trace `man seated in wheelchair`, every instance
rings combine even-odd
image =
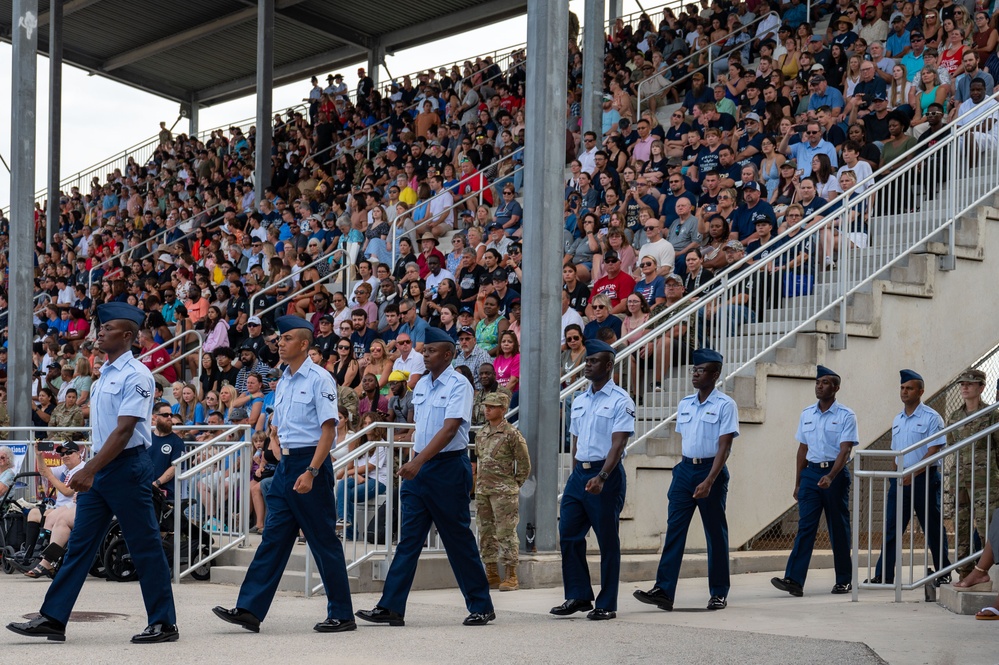
[[[76,494],[68,485],[74,474],[84,467],[81,447],[75,441],[68,441],[58,445],[55,449],[63,464],[54,468],[47,467],[42,452],[37,452],[36,468],[46,482],[55,499],[54,507],[48,509],[44,501],[28,511],[25,529],[26,539],[23,551],[16,561],[25,571],[25,575],[31,578],[54,577],[55,566],[64,554],[74,522],[76,509]],[[35,548],[42,533],[49,542],[41,553],[41,559],[35,564]],[[44,532],[41,526],[44,516]]]

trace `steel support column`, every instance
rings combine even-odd
[[[59,225],[61,144],[62,61],[63,55],[62,30],[63,22],[63,0],[53,0],[50,7],[49,18],[49,88],[48,141],[48,193],[46,241],[50,242]]]
[[[373,89],[378,90],[380,81],[380,69],[384,62],[385,58],[385,49],[380,40],[374,40],[368,53],[367,74],[373,80]]]
[[[622,16],[623,14],[623,0],[607,0],[607,20],[612,22],[613,20]]]
[[[32,351],[33,329],[32,325],[34,233],[34,204],[36,125],[38,0],[14,0],[12,10],[12,50],[11,95],[12,117],[11,160],[11,190],[8,312],[9,358],[7,387],[10,421],[13,426],[31,427],[30,388],[33,366]]]
[[[258,0],[257,33],[256,106],[256,129],[254,185],[258,202],[263,198],[264,189],[269,186],[272,169],[272,114],[274,35],[274,16],[275,0]]]
[[[557,550],[557,501],[558,461],[561,449],[559,383],[560,369],[557,351],[560,345],[561,302],[562,206],[551,204],[563,198],[562,178],[565,166],[565,128],[567,52],[563,40],[551,39],[550,35],[566,35],[568,28],[568,4],[562,0],[528,0],[527,74],[526,89],[527,133],[525,139],[525,182],[531,185],[525,189],[524,283],[532,286],[523,293],[522,375],[519,425],[528,443],[532,461],[531,476],[522,492],[523,515],[520,522],[522,542],[524,528],[528,522],[536,525],[536,546],[539,552]]]
[[[603,55],[604,25],[603,17],[605,0],[585,0],[583,23],[583,87],[581,104],[582,120],[581,132],[593,131],[598,138],[602,135]]]
[[[189,111],[188,124],[189,124],[188,133],[192,138],[196,138],[199,130],[199,109],[200,109],[198,101],[192,97],[189,107]]]

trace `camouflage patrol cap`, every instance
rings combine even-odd
[[[958,378],[958,383],[979,383],[985,386],[986,380],[986,374],[980,370],[972,368],[967,368]]]
[[[509,408],[510,398],[505,394],[497,391],[488,394],[483,398],[482,403],[485,406],[496,406],[504,408]]]

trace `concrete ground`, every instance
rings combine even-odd
[[[127,643],[146,623],[138,585],[89,580],[76,607],[78,611],[121,613],[124,617],[93,623],[70,623],[66,644],[32,641],[0,629],[0,650],[6,663],[74,662],[123,664],[147,659],[165,662],[226,662],[285,654],[291,662],[306,663],[363,658],[365,665],[388,663],[432,663],[436,665],[479,663],[741,663],[820,663],[985,664],[999,662],[999,626],[952,614],[935,604],[922,603],[922,591],[906,593],[904,603],[894,604],[892,592],[864,591],[858,603],[827,593],[833,583],[832,571],[813,571],[803,598],[793,598],[772,588],[769,573],[734,575],[729,608],[718,613],[704,610],[709,595],[705,578],[681,579],[675,611],[669,614],[637,602],[630,595],[637,588],[647,589],[652,583],[622,583],[617,620],[595,624],[580,616],[558,619],[548,615],[549,608],[563,601],[561,589],[539,589],[493,594],[498,621],[482,629],[461,626],[466,611],[458,590],[416,591],[411,596],[404,629],[362,624],[356,632],[336,635],[315,634],[310,627],[325,617],[324,600],[280,593],[258,636],[217,620],[209,610],[216,604],[232,606],[237,594],[236,587],[187,582],[175,587],[182,640],[173,644],[137,647]],[[48,583],[0,574],[0,619],[5,624],[37,610]],[[376,594],[354,594],[354,609],[371,608],[377,601]]]

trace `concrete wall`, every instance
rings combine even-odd
[[[872,293],[857,298],[851,309],[848,344],[845,350],[829,350],[827,333],[836,330],[831,322],[819,321],[816,332],[798,334],[797,347],[785,354],[786,362],[757,364],[756,375],[739,381],[732,392],[740,406],[741,436],[736,439],[728,466],[731,476],[727,510],[731,548],[739,548],[793,505],[792,495],[797,444],[794,435],[801,409],[814,401],[813,380],[815,363],[834,367],[844,378],[839,400],[857,412],[862,446],[866,446],[886,431],[901,406],[898,396],[899,368],[913,368],[925,377],[927,394],[932,394],[996,344],[999,300],[988,293],[997,276],[996,259],[999,252],[999,212],[988,208],[976,219],[962,221],[956,271],[939,271],[936,253],[913,255],[907,267],[893,269],[889,281],[875,282]],[[644,454],[629,455],[626,461],[629,492],[621,526],[622,546],[626,551],[653,551],[661,548],[667,513],[667,494],[672,468],[679,460],[679,441],[672,432],[662,439],[651,440]],[[688,551],[704,550],[704,536],[696,516],[688,537]],[[930,252],[943,252],[942,246],[930,244]]]

